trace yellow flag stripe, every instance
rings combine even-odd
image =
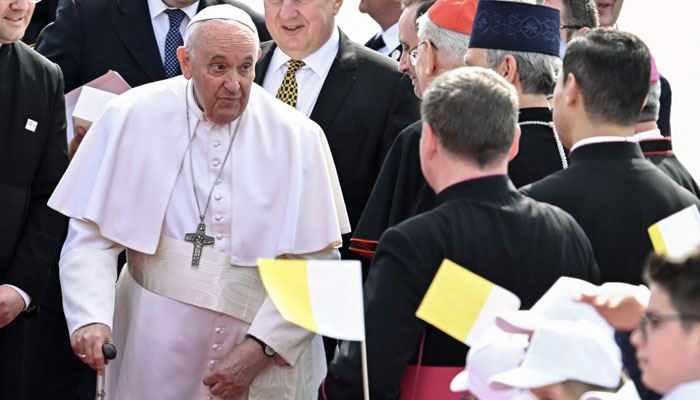
[[[258,259],[261,277],[269,295],[282,316],[289,321],[311,331],[319,333],[312,311],[311,302],[309,292],[307,261],[303,260],[287,260],[283,263],[275,262],[277,260]]]
[[[444,260],[437,273],[416,313],[418,317],[430,323],[461,342],[465,341],[495,284],[448,260]]]
[[[669,254],[659,227],[658,223],[653,225],[648,228],[648,232],[654,249],[657,254],[664,254],[668,255]]]

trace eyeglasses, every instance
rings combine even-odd
[[[661,315],[646,313],[642,316],[639,327],[640,332],[644,341],[648,341],[649,328],[656,329],[661,323],[675,320],[682,321],[689,321],[700,322],[700,315],[677,314]]]
[[[412,65],[416,67],[417,61],[417,51],[420,46],[424,44],[429,40],[427,39],[420,42],[420,43],[410,50],[409,51],[410,60]],[[431,42],[430,42],[433,48],[437,51],[439,49]]]
[[[560,29],[567,29],[578,30],[584,27],[580,25],[562,25],[561,24]]]

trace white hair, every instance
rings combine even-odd
[[[469,47],[470,35],[446,29],[438,25],[431,21],[427,13],[418,18],[418,36],[420,41],[429,40],[438,51],[438,56],[442,66],[446,69],[453,69],[464,65],[463,58]]]

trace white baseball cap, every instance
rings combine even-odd
[[[480,399],[495,400],[530,400],[534,399],[528,391],[510,388],[506,390],[497,391],[490,388],[489,383],[489,378],[498,373],[517,367],[523,359],[528,343],[528,335],[506,333],[496,327],[492,327],[483,333],[470,349],[467,356],[467,367],[454,378],[450,385],[450,390],[457,393],[468,391]]]
[[[241,9],[229,4],[220,4],[207,7],[198,12],[188,24],[186,29],[189,31],[190,27],[195,23],[207,20],[227,20],[236,21],[244,25],[252,30],[256,36],[258,35],[257,28],[249,15]]]
[[[579,321],[549,321],[534,331],[523,361],[519,367],[493,376],[490,382],[492,390],[510,387],[528,389],[541,387],[570,380],[578,381],[608,388],[616,388],[620,382],[622,370],[621,352],[611,336],[604,332],[595,324],[583,320]]]
[[[573,300],[574,296],[584,293],[596,293],[600,289],[596,286],[583,280],[569,277],[561,277],[554,284],[533,306],[530,310],[516,310],[501,312],[496,318],[496,324],[505,331],[515,333],[530,333],[549,321],[562,320],[566,321],[587,320],[599,326],[599,328],[611,336],[614,334],[614,330],[596,310],[591,305]]]

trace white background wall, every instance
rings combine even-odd
[[[673,95],[671,120],[674,149],[677,155],[699,182],[700,180],[700,104],[698,95],[700,91],[700,0],[627,0],[624,5],[618,23],[620,29],[635,33],[643,39],[652,50],[659,70],[671,83]],[[346,0],[341,8],[337,21],[340,28],[354,40],[362,43],[379,30],[378,26],[368,15],[359,13],[358,8],[359,0]],[[263,8],[262,0],[248,0],[252,6],[262,12]]]

